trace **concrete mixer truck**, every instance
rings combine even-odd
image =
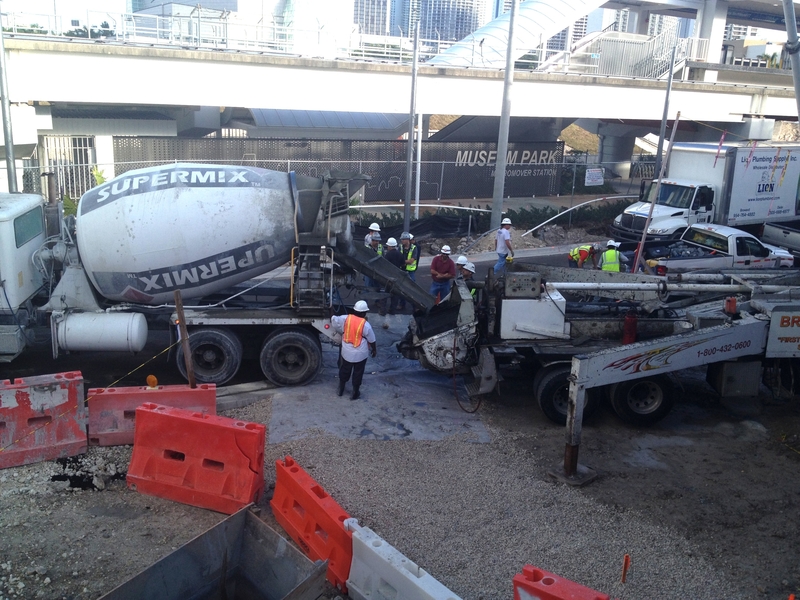
[[[192,363],[198,382],[222,384],[234,377],[245,356],[258,357],[265,376],[278,385],[304,384],[317,374],[321,361],[320,336],[334,339],[329,317],[337,296],[336,285],[354,269],[399,290],[416,307],[427,310],[434,300],[393,266],[359,244],[351,244],[349,199],[368,178],[357,173],[329,172],[318,178],[241,166],[178,163],[127,172],[84,193],[75,216],[64,219],[61,205],[31,194],[0,194],[0,362],[9,362],[37,341],[50,339],[55,359],[61,351],[141,351],[153,324],[175,322],[174,291],[181,290]],[[289,262],[291,269],[288,285],[274,286],[268,274]],[[176,357],[179,369],[187,376],[181,348]]]

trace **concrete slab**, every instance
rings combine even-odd
[[[375,330],[378,343],[378,358],[368,360],[359,400],[350,400],[351,385],[347,386],[344,396],[336,396],[338,347],[323,345],[323,370],[313,383],[299,388],[278,388],[272,390],[272,414],[268,430],[268,443],[277,443],[317,435],[322,431],[345,439],[412,440],[439,440],[459,434],[476,443],[488,443],[491,439],[478,414],[469,414],[461,410],[453,394],[453,379],[420,368],[418,362],[405,359],[397,351],[395,345],[407,328],[408,316],[400,315],[381,317],[370,312],[369,320]],[[462,403],[467,404],[463,378],[457,377],[456,388]]]

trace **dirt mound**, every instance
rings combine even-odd
[[[585,242],[605,241],[608,237],[602,237],[588,233],[586,229],[578,227],[567,229],[560,225],[551,225],[542,228],[533,233],[523,237],[524,230],[510,229],[513,246],[515,250],[564,245],[573,243],[577,244]],[[494,252],[496,247],[495,235],[491,232],[480,238],[436,238],[422,243],[423,254],[436,255],[444,244],[451,246],[452,255],[467,254],[476,254],[486,252]]]

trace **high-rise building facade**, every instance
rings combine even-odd
[[[725,28],[724,39],[729,40],[744,39],[750,37],[758,37],[758,28],[730,23],[728,23]]]
[[[359,25],[361,33],[371,35],[392,35],[391,26],[391,8],[392,0],[355,0],[354,5],[354,13],[353,17],[354,23]],[[397,35],[398,31],[393,34]]]
[[[396,0],[391,9],[391,25],[392,35],[402,35],[407,38],[417,24],[417,20],[420,24],[420,37],[424,39],[461,40],[486,23],[487,17],[492,12],[488,9],[495,0]]]
[[[546,47],[548,51],[562,51],[567,50],[578,40],[585,36],[587,32],[588,15],[582,17],[573,23],[570,27],[566,28],[548,40]]]

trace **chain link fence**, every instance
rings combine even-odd
[[[84,192],[98,184],[129,171],[178,162],[206,163],[249,166],[316,177],[329,170],[352,171],[369,175],[371,179],[357,197],[364,203],[387,204],[404,201],[406,194],[406,143],[402,141],[305,140],[201,139],[114,137],[114,164],[97,163],[94,140],[91,136],[46,136],[33,158],[25,160],[23,166],[23,192],[42,193],[46,186],[42,181],[43,173],[54,173],[58,197],[77,201]],[[611,183],[617,178],[615,165],[600,162],[598,156],[581,153],[564,153],[562,142],[510,145],[504,192],[505,197],[520,198],[548,197],[571,194],[612,193]],[[428,142],[423,145],[423,155],[429,157],[455,158],[455,160],[424,160],[413,165],[412,198],[416,198],[416,178],[419,169],[419,199],[424,202],[490,200],[493,194],[496,151],[492,143],[462,143]],[[653,178],[654,157],[636,156],[631,160],[630,179]],[[585,186],[586,169],[603,169],[604,187]],[[263,157],[282,153],[283,158]],[[363,157],[358,160],[348,159],[354,155]]]

